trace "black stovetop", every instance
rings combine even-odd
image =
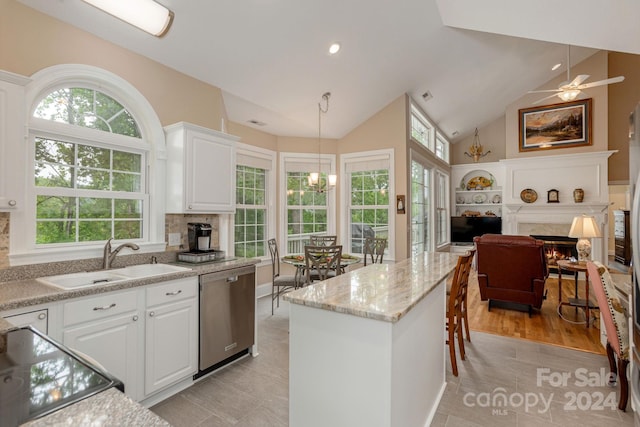
[[[0,335],[0,427],[16,426],[30,420],[43,416],[112,387],[124,390],[121,382],[44,335],[29,327],[11,329]]]

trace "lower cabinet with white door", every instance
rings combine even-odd
[[[92,358],[125,384],[125,393],[134,400],[139,400],[143,397],[140,377],[144,338],[144,326],[141,320],[141,307],[144,294],[142,290],[132,289],[133,290],[111,292],[65,303],[63,310],[63,344]]]
[[[145,395],[148,396],[186,377],[190,377],[197,372],[198,364],[198,302],[198,288],[197,279],[192,278],[185,280],[175,280],[146,288],[145,337]]]
[[[197,309],[198,277],[189,277],[122,291],[116,291],[70,301],[63,305],[63,343],[69,347],[83,353],[92,358],[125,384],[125,394],[137,401],[142,401],[183,380],[190,380],[197,371],[197,340],[198,324]]]

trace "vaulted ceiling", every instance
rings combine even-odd
[[[303,0],[156,0],[176,13],[173,25],[166,36],[159,39],[142,32],[79,0],[17,0],[22,3],[221,89],[229,119],[274,134],[284,136],[317,136],[317,105],[325,91],[332,92],[330,110],[323,122],[323,136],[340,138],[402,94],[409,93],[454,142],[503,114],[506,106],[530,90],[565,72],[566,43],[581,47],[572,48],[571,63],[576,64],[600,49],[640,53],[637,4],[618,5],[608,12],[600,0],[518,2],[463,0],[325,0],[321,1]],[[328,55],[328,46],[335,41],[341,42],[342,50],[334,56]],[[562,62],[562,68],[552,72],[550,66]],[[426,102],[422,95],[428,91],[433,97]],[[264,126],[252,125],[249,120],[264,122]]]

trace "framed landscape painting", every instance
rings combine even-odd
[[[523,109],[519,109],[519,152],[528,151],[592,145],[591,134],[591,109],[592,99],[590,99]]]

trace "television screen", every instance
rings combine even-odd
[[[475,236],[480,236],[484,234],[501,234],[502,228],[501,217],[492,217],[488,216],[474,217],[455,216],[451,218],[451,243],[472,243]]]

